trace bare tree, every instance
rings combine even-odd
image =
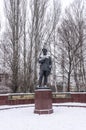
[[[57,31],[60,20],[61,10],[61,2],[60,0],[56,1],[58,0],[53,0],[52,9],[50,7],[50,11],[48,13],[50,14],[46,14],[49,16],[47,16],[46,27],[46,32],[44,33],[46,36],[44,45],[47,46],[49,52],[52,58],[52,74],[49,79],[49,83],[50,85],[51,83],[57,92],[57,84],[56,86],[57,82],[57,78],[58,72],[57,73],[58,69],[58,50],[57,52],[58,48],[58,36]]]
[[[67,58],[64,59],[62,56],[62,63],[63,63],[65,59],[66,65],[67,66],[61,65],[61,66],[64,72],[64,69],[63,69],[65,66],[65,71],[67,72],[68,78],[68,90],[69,92],[70,84],[70,78],[72,67],[73,56],[71,48],[72,48],[71,45],[71,32],[69,28],[70,25],[69,24],[67,20],[65,18],[61,26],[61,29],[59,30],[60,36],[60,40],[62,41],[61,44],[62,42],[61,48],[62,51],[62,52],[66,53],[61,55],[64,56],[64,54]],[[62,47],[66,47],[64,48],[62,48]]]
[[[40,47],[41,48],[43,41],[42,42],[43,38],[42,40],[44,34],[43,33],[44,29],[46,9],[48,1],[44,0],[31,0],[30,4],[31,18],[29,27],[30,27],[29,30],[30,43],[29,46],[30,47],[29,56],[28,55],[29,59],[29,67],[28,65],[29,69],[28,71],[29,73],[29,82],[31,78],[31,74],[32,75],[33,75],[33,85],[36,84],[37,84],[37,72],[38,74],[37,67],[38,69],[37,64],[39,52]],[[32,73],[30,72],[34,72],[35,73],[30,74]],[[32,64],[33,62],[34,66]],[[34,49],[34,53],[33,51]]]
[[[75,56],[74,67],[75,67],[74,72],[75,81],[77,88],[78,91],[80,91],[81,87],[86,86],[86,81],[85,68],[84,63],[85,65],[84,59],[85,61],[84,56],[84,49],[85,45],[84,44],[86,35],[85,34],[85,30],[86,32],[85,27],[85,17],[84,12],[85,14],[84,0],[79,0],[78,2],[77,0],[75,4],[74,2],[73,8],[73,12],[75,12],[76,26],[77,26],[76,30],[78,41],[80,48],[78,49],[77,56]],[[80,62],[76,65],[75,66],[77,60]]]
[[[7,27],[8,43],[11,51],[8,53],[10,53],[12,54],[8,56],[11,56],[9,57],[9,61],[11,69],[12,75],[12,88],[13,92],[16,92],[18,88],[18,80],[19,64],[19,54],[20,56],[19,51],[19,45],[20,47],[19,43],[19,39],[21,34],[21,23],[20,25],[21,21],[21,14],[20,16],[21,11],[20,7],[21,1],[19,0],[10,0],[8,1],[4,1],[5,5],[6,14],[7,22],[8,20]]]
[[[35,0],[31,1],[30,5],[31,13],[31,19],[30,30],[29,28],[30,32],[30,48],[31,48],[29,52],[30,52],[29,55],[30,56],[29,61],[30,61],[29,64],[29,73],[30,71],[29,75],[31,75],[31,72],[34,72],[34,74],[32,74],[34,78],[34,80],[33,84],[36,84],[37,83],[37,79],[38,75],[37,77],[38,69],[37,64],[38,54],[39,56],[41,52],[41,48],[44,46],[49,47],[47,48],[51,48],[51,46],[55,45],[54,42],[55,41],[54,36],[56,37],[56,32],[58,23],[61,10],[60,7],[60,0],[59,2],[54,0],[53,0],[53,4],[52,8],[49,4],[50,1],[44,0]],[[51,49],[48,49],[50,52],[51,54]],[[31,65],[33,62],[34,66]],[[29,76],[29,80],[30,78],[32,76]],[[34,51],[32,54],[33,49]],[[51,45],[52,42],[53,44]],[[52,41],[53,39],[53,42]],[[54,47],[55,49],[55,46]]]
[[[61,5],[60,1],[55,1],[53,0],[54,4],[54,12],[53,10],[54,16],[54,23],[53,21],[54,26],[53,37],[53,42],[54,52],[54,56],[58,55],[57,54],[56,52],[57,46],[56,46],[58,43],[57,44],[58,38],[57,39],[58,35],[57,32],[58,24],[61,12],[61,7],[60,3]],[[56,68],[57,70],[56,66],[56,62],[54,57],[53,66],[53,80],[55,88],[56,88],[56,74],[57,76],[56,72]]]
[[[78,86],[80,82],[80,80],[78,80],[79,76],[81,77],[83,83],[83,74],[84,76],[84,82],[85,80],[85,74],[84,61],[82,48],[84,41],[84,37],[85,37],[84,33],[84,29],[85,25],[84,18],[84,7],[83,0],[77,0],[79,1],[75,1],[70,7],[71,8],[66,9],[65,16],[61,25],[61,27],[59,31],[60,35],[60,40],[62,44],[65,48],[63,49],[62,45],[61,48],[64,53],[65,57],[66,62],[65,60],[66,66],[64,67],[63,65],[63,68],[65,68],[66,72],[68,75],[68,91],[70,91],[70,84],[71,78],[71,74],[73,74],[72,72],[74,72],[74,79],[76,84],[77,89],[80,87]],[[78,67],[80,66],[80,68],[76,68]],[[79,74],[80,72],[80,76]]]
[[[26,38],[27,32],[27,0],[23,0],[22,3],[22,21],[23,25],[22,23],[23,29],[22,28],[23,32],[23,62],[24,66],[23,64],[24,68],[24,70],[23,81],[24,79],[23,84],[23,92],[26,92],[27,90],[27,48],[26,50],[27,46],[27,36]]]

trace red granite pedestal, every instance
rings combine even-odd
[[[35,90],[35,108],[34,113],[41,114],[49,114],[53,113],[52,104],[52,93],[51,89],[39,89]]]

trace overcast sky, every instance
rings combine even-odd
[[[66,5],[67,6],[75,0],[61,0],[62,4],[62,6],[64,9]],[[0,0],[0,17],[3,17],[3,1],[5,0]]]
[[[62,4],[63,7],[67,6],[75,0],[61,0]]]
[[[2,30],[0,32],[2,32],[4,30],[5,20],[3,8],[3,4],[4,0],[0,0],[0,20],[2,24],[1,27],[2,25]],[[62,4],[62,8],[63,10],[66,6],[70,6],[68,5],[74,1],[75,0],[61,0]]]

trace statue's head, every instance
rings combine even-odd
[[[42,49],[44,55],[47,55],[47,49],[45,48]]]

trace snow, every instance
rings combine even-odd
[[[58,105],[68,105],[73,106],[71,105],[80,106],[86,106],[86,103],[62,103],[58,104],[53,104],[53,107],[54,113],[45,115],[34,114],[34,104],[27,105],[23,105],[7,106],[0,106],[0,130],[82,130],[86,130],[86,108],[80,107],[61,107]]]

